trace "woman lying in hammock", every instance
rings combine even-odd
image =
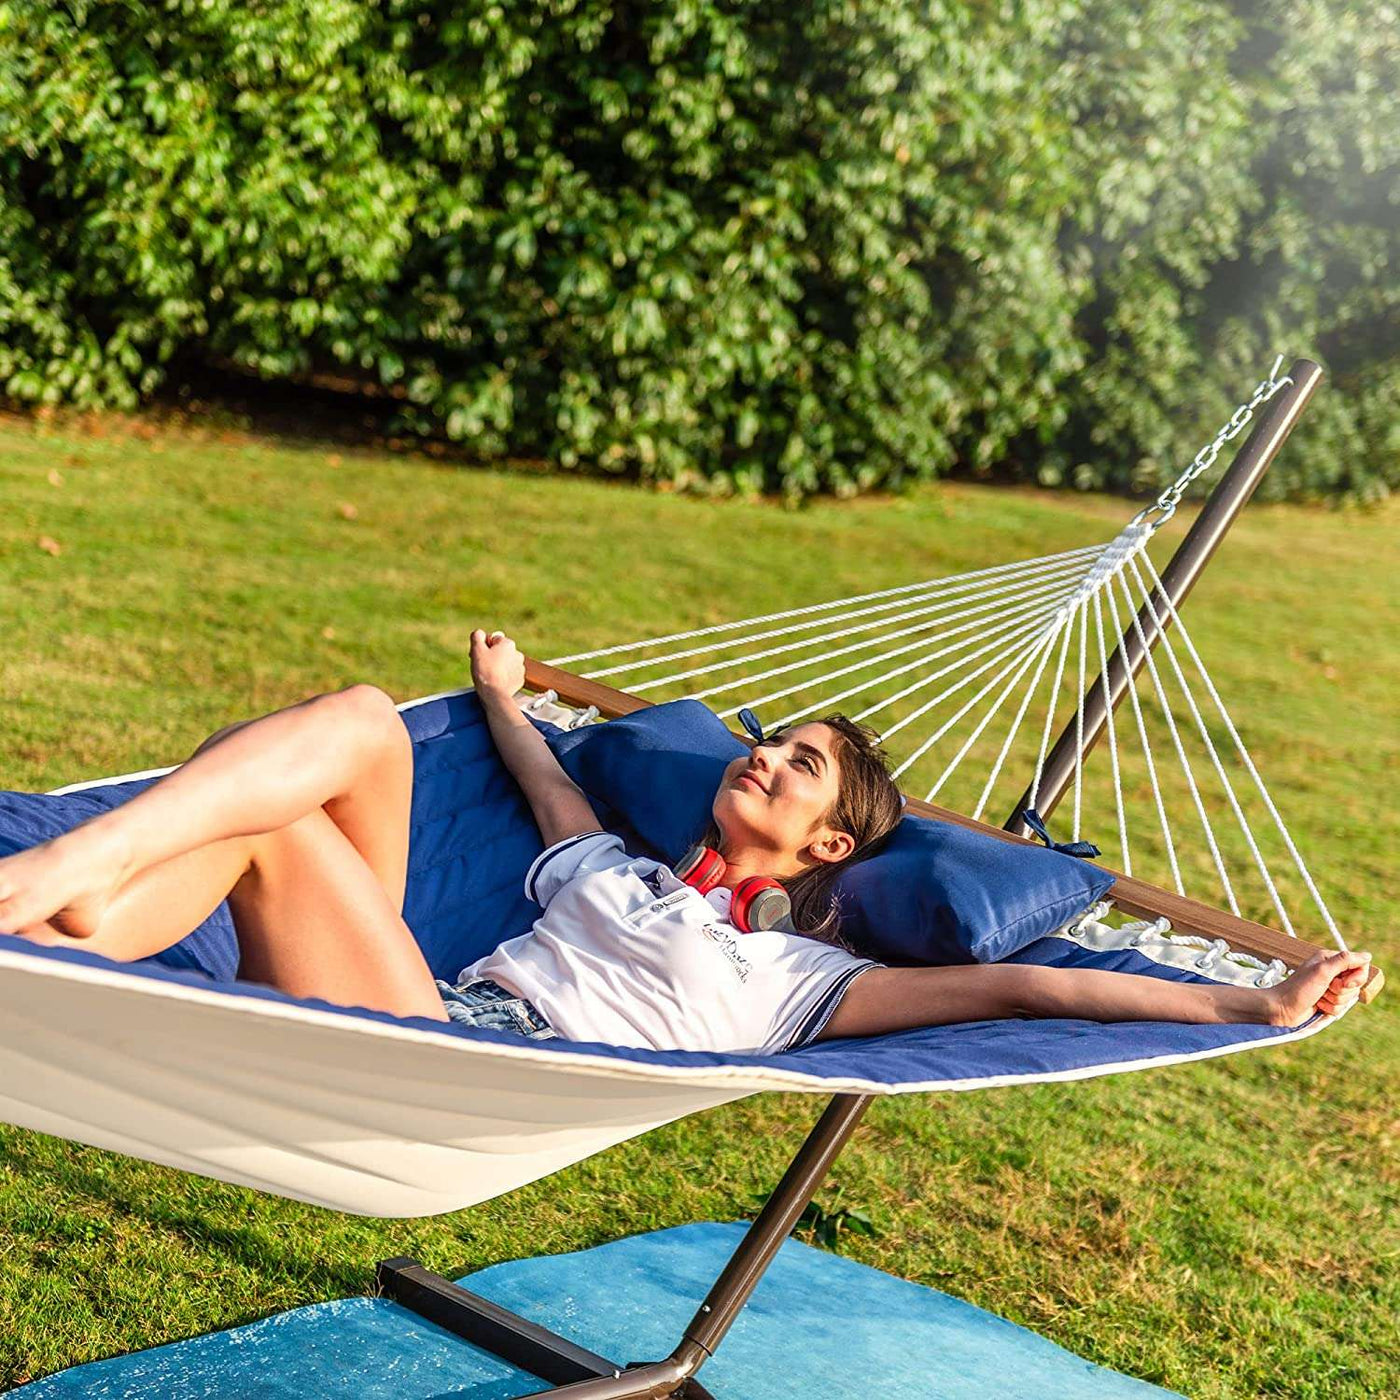
[[[629,857],[618,838],[601,831],[591,808],[512,697],[524,683],[523,660],[510,638],[477,630],[471,638],[472,677],[500,755],[526,795],[547,847],[526,875],[526,889],[546,910],[531,929],[463,970],[456,987],[435,980],[403,918],[413,763],[409,733],[388,694],[362,684],[219,730],[180,767],[131,800],[44,844],[0,860],[0,932],[130,960],[151,956],[183,938],[227,898],[241,950],[240,975],[299,997],[522,1033],[657,1048],[777,1051],[833,1037],[877,1035],[912,1027],[1010,1017],[1300,1024],[1316,1012],[1339,1014],[1357,998],[1369,954],[1319,953],[1273,989],[1194,984],[1109,971],[1013,965],[887,968],[846,948],[834,931],[829,889],[836,867],[880,840],[900,819],[900,796],[870,732],[840,716],[787,728],[731,762],[715,795],[708,844],[723,854],[719,885],[702,895],[657,862]],[[744,934],[727,918],[733,888],[755,874],[778,878],[789,892],[796,934],[772,928]]]

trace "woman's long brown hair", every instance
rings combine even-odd
[[[841,910],[833,888],[845,867],[878,853],[902,816],[901,796],[890,773],[888,755],[880,748],[878,732],[837,712],[812,722],[826,724],[832,731],[831,748],[838,770],[838,793],[834,804],[816,825],[828,825],[851,835],[856,844],[851,855],[839,862],[817,864],[793,876],[777,877],[791,900],[793,926],[803,935],[850,950],[841,932]],[[721,853],[721,833],[712,816],[700,841]],[[774,741],[793,726],[788,724],[766,736]]]

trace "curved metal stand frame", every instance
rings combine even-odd
[[[669,1359],[623,1368],[426,1270],[408,1258],[381,1263],[376,1277],[381,1291],[443,1327],[551,1383],[555,1387],[521,1400],[568,1396],[573,1400],[626,1400],[667,1397],[704,1400],[709,1394],[694,1378],[702,1363],[712,1355],[824,1178],[871,1101],[871,1095],[835,1095],[702,1304]],[[1165,571],[1162,582],[1175,604],[1183,600],[1283,443],[1321,376],[1320,368],[1301,359],[1289,369],[1295,384],[1272,400]],[[1220,919],[1230,920],[1233,943],[1296,963],[1313,950],[1310,945],[1121,876],[1112,894],[1129,912],[1166,912],[1179,929],[1213,929]],[[565,703],[597,706],[609,718],[644,708],[651,703],[534,661],[528,661],[526,686],[539,693],[552,687]],[[1116,706],[1147,655],[1134,638],[1115,653],[1110,665],[1110,692],[1105,698],[1099,682],[1085,698],[1084,753],[1098,740],[1109,705]],[[1062,795],[1074,771],[1076,726],[1072,718],[1049,760],[1040,788],[1040,810],[1047,816]],[[911,799],[906,810],[971,825],[1007,840],[1023,838]],[[1019,831],[1024,798],[1007,824]],[[1149,648],[1160,634],[1143,618]],[[1369,991],[1379,990],[1378,972]]]
[[[455,1334],[554,1384],[554,1388],[525,1398],[566,1395],[574,1400],[628,1400],[632,1397],[682,1397],[686,1400],[709,1400],[709,1393],[692,1378],[717,1347],[823,1180],[868,1106],[871,1095],[835,1095],[700,1306],[671,1356],[660,1362],[622,1368],[426,1270],[406,1258],[381,1263],[376,1278],[382,1292]]]

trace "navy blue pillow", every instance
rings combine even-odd
[[[846,867],[834,888],[841,900],[843,935],[857,948],[870,948],[887,961],[941,964],[1000,961],[1067,924],[1107,893],[1115,877],[1079,859],[1042,847],[1006,841],[950,823],[906,814],[877,855]]]
[[[841,905],[843,934],[859,949],[890,961],[938,964],[998,961],[1063,926],[1105,895],[1114,877],[1079,859],[1040,847],[1005,841],[951,824],[907,814],[877,854],[845,867],[834,888]],[[537,722],[560,765],[592,800],[602,824],[622,836],[627,848],[673,863],[703,832],[726,765],[749,748],[699,700],[685,699],[654,706],[599,724],[566,731]]]
[[[726,765],[749,749],[714,712],[698,700],[684,699],[642,709],[632,714],[566,731],[538,723],[552,752],[570,778],[588,795],[604,826],[621,834],[628,849],[634,849],[627,835],[636,836],[640,853],[672,864],[703,834]]]

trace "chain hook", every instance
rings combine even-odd
[[[1273,397],[1283,387],[1294,382],[1291,376],[1277,377],[1284,358],[1281,354],[1276,357],[1267,377],[1259,382],[1248,401],[1238,406],[1212,440],[1199,450],[1188,467],[1155,501],[1138,513],[1131,523],[1136,524],[1150,521],[1154,533],[1172,517],[1187,488],[1214,465],[1225,443],[1234,439],[1252,419],[1256,409]]]

